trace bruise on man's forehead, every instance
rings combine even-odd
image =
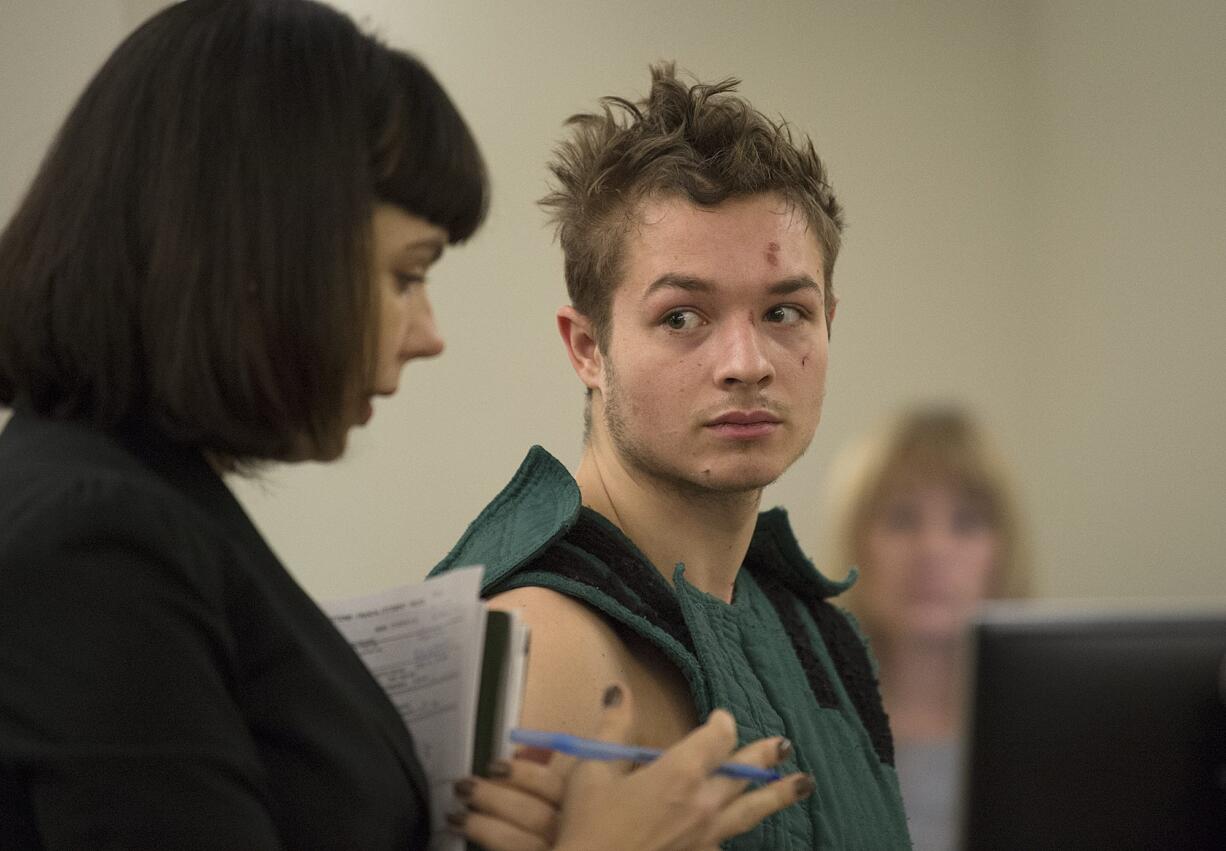
[[[767,244],[765,257],[768,264],[772,266],[778,266],[778,255],[780,248],[779,242],[771,241]]]

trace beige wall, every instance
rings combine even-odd
[[[1070,593],[1222,593],[1226,586],[1226,405],[1226,181],[1224,93],[1226,89],[1226,5],[1218,2],[1116,3],[1035,3],[1036,187],[1029,219],[1034,240],[1039,356],[1033,366],[1031,411],[1023,443],[1027,479],[1041,519],[1046,588]]]
[[[490,223],[472,244],[448,256],[432,280],[432,293],[449,348],[443,358],[406,369],[399,398],[378,404],[375,418],[338,465],[284,468],[237,488],[262,528],[309,589],[325,597],[417,578],[441,555],[536,441],[573,465],[579,454],[581,394],[553,330],[552,313],[563,298],[558,251],[532,202],[545,191],[544,160],[565,116],[590,106],[600,93],[642,93],[648,62],[666,56],[706,79],[736,75],[755,104],[811,134],[830,166],[851,223],[835,277],[840,298],[824,424],[809,455],[767,493],[766,503],[787,505],[809,550],[821,545],[821,482],[836,448],[901,402],[931,398],[965,400],[981,412],[1016,465],[1034,529],[1041,592],[1053,595],[1226,594],[1221,562],[1226,535],[1216,517],[1226,497],[1226,394],[1221,388],[1226,183],[1220,151],[1226,71],[1217,45],[1226,25],[1218,2],[1004,3],[646,2],[336,0],[395,44],[415,50],[434,68],[468,116],[490,160],[496,194]],[[0,165],[0,214],[9,212],[70,98],[127,24],[157,2],[3,2],[0,145],[25,139]]]

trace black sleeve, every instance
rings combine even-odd
[[[272,848],[280,846],[266,804],[261,763],[242,714],[232,697],[230,661],[236,651],[226,620],[224,548],[188,510],[129,486],[92,484],[41,499],[0,536],[0,831],[47,848]]]

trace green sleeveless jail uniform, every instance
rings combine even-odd
[[[814,849],[902,849],[911,848],[893,761],[893,744],[867,649],[848,616],[828,601],[853,581],[834,582],[821,575],[801,552],[782,508],[761,514],[729,604],[691,586],[677,564],[672,587],[619,529],[599,514],[581,506],[579,487],[564,466],[540,447],[533,447],[508,485],[478,516],[431,576],[467,564],[485,564],[484,596],[535,585],[577,598],[600,613],[618,633],[637,635],[650,642],[685,675],[700,719],[719,706],[735,714],[741,743],[769,736],[786,736],[795,750],[780,772],[805,771],[817,781],[812,796],[766,819],[752,831],[724,843],[724,849],[786,851]]]

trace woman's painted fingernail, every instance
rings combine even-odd
[[[457,830],[463,828],[469,812],[465,809],[449,812],[445,815],[445,819],[448,825]]]
[[[777,760],[781,762],[789,758],[792,754],[793,750],[793,746],[789,739],[785,738],[781,738],[778,743],[777,750]]]
[[[456,796],[462,800],[467,801],[473,794],[475,787],[475,782],[469,778],[465,778],[455,783],[453,788]]]
[[[488,766],[486,772],[486,777],[497,779],[509,777],[512,771],[510,763],[502,759],[498,759],[491,762]]]
[[[804,775],[796,780],[795,785],[795,789],[798,799],[802,799],[806,798],[812,794],[816,787],[816,783],[812,776],[808,775]]]
[[[602,705],[606,708],[612,708],[620,705],[623,697],[622,689],[617,685],[611,685],[605,690],[602,700]]]

